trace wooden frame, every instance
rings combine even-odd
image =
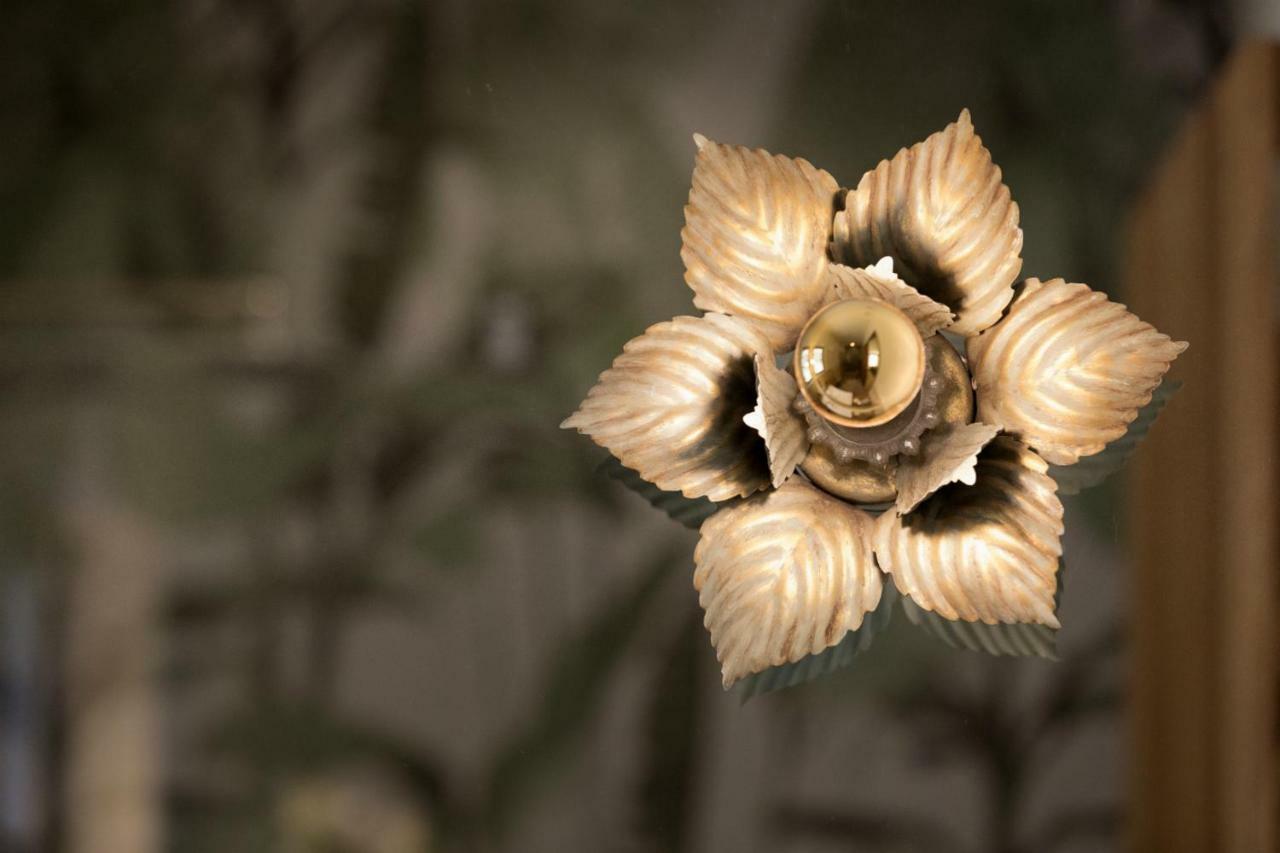
[[[1128,500],[1133,560],[1132,755],[1130,849],[1157,852],[1263,853],[1277,849],[1277,691],[1280,657],[1276,636],[1278,548],[1277,461],[1280,457],[1277,241],[1280,231],[1275,205],[1280,147],[1280,47],[1268,43],[1241,46],[1184,125],[1133,212],[1126,272],[1128,300],[1136,313],[1173,337],[1192,343],[1173,373],[1185,383],[1134,460]]]

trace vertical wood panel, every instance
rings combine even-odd
[[[1222,572],[1220,636],[1220,707],[1217,775],[1221,850],[1230,852],[1274,850],[1275,730],[1276,646],[1274,624],[1277,560],[1275,519],[1277,426],[1275,401],[1280,374],[1275,343],[1274,190],[1276,153],[1276,49],[1258,44],[1240,52],[1211,105],[1215,145],[1218,227],[1222,256],[1223,343],[1224,385],[1221,415],[1229,432],[1221,445],[1222,465],[1227,472],[1247,472],[1245,476],[1231,476],[1223,495],[1222,510],[1232,521],[1222,550],[1229,571]]]
[[[1248,45],[1236,53],[1203,105],[1189,118],[1133,214],[1127,272],[1129,303],[1139,315],[1193,345],[1174,372],[1186,385],[1137,457],[1129,498],[1134,566],[1133,585],[1132,778],[1134,801],[1131,848],[1140,851],[1249,853],[1276,850],[1276,694],[1278,659],[1275,629],[1277,560],[1277,411],[1275,212],[1272,208],[1276,155],[1276,49],[1269,45]]]
[[[1202,283],[1210,277],[1212,263],[1203,240],[1169,240],[1171,234],[1198,234],[1206,225],[1205,211],[1211,206],[1207,123],[1198,117],[1183,128],[1159,178],[1137,214],[1128,273],[1128,298],[1137,314],[1192,346],[1175,367],[1184,389],[1163,414],[1134,461],[1130,511],[1134,572],[1129,600],[1134,601],[1132,722],[1135,850],[1176,852],[1207,850],[1210,824],[1204,808],[1184,809],[1166,815],[1152,809],[1151,803],[1209,803],[1210,769],[1206,733],[1212,725],[1210,699],[1202,689],[1185,689],[1209,680],[1213,613],[1208,567],[1216,564],[1212,534],[1213,492],[1219,486],[1209,453],[1183,452],[1189,446],[1207,446],[1215,442],[1216,424],[1205,417],[1218,402],[1212,372],[1218,341],[1203,331],[1213,324],[1214,300]]]

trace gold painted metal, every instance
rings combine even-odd
[[[1055,279],[1046,282],[1028,279],[1004,319],[992,329],[968,341],[968,355],[976,384],[980,419],[1017,435],[1053,465],[1070,465],[1101,450],[1121,435],[1147,403],[1173,361],[1188,345],[1176,342],[1086,285]]]
[[[965,110],[956,122],[866,173],[853,191],[839,191],[836,179],[805,161],[695,138],[698,148],[681,241],[686,280],[705,315],[657,324],[629,343],[564,426],[580,430],[657,488],[720,502],[744,496],[703,523],[694,579],[726,682],[827,649],[857,627],[882,596],[877,563],[916,605],[943,619],[1059,626],[1054,606],[1063,512],[1047,464],[1070,464],[1120,437],[1184,347],[1082,284],[1030,279],[1014,299],[1022,242],[1018,209]],[[968,363],[941,333],[967,334]],[[854,505],[895,503],[876,522]],[[776,367],[773,354],[794,350],[793,374]]]
[[[922,608],[948,619],[987,622],[1033,622],[1059,628],[1054,603],[1063,529],[1063,510],[1046,462],[1020,442],[1003,435],[992,441],[978,457],[975,485],[952,484],[937,493],[921,510],[903,516],[887,511],[877,521],[875,552],[879,566],[892,575],[896,586]]]
[[[995,323],[1012,296],[1012,286],[1021,268],[1022,235],[1018,208],[990,155],[975,132],[967,109],[954,124],[885,161],[863,176],[855,190],[848,191],[833,226],[832,256],[836,261],[855,267],[871,264],[886,256],[894,257],[898,276],[957,313],[952,331],[969,336]]]
[[[935,409],[938,416],[934,428],[942,428],[970,423],[974,418],[974,394],[968,367],[957,349],[943,335],[937,335],[929,339],[930,355],[930,370],[939,380],[939,394]]]
[[[897,496],[896,475],[896,463],[892,461],[882,465],[862,459],[839,460],[829,446],[814,442],[800,466],[807,477],[826,492],[856,504],[874,506],[892,503]]]
[[[828,304],[812,317],[801,332],[793,357],[794,372],[803,397],[820,416],[846,427],[872,427],[891,421],[911,404],[921,389],[927,364],[923,339],[912,320],[898,308],[881,300],[851,299]]]
[[[777,367],[772,355],[757,354],[754,361],[757,398],[756,407],[744,417],[744,422],[758,433],[764,442],[768,458],[772,484],[776,488],[781,486],[805,457],[810,445],[804,420],[792,408],[798,392],[796,383],[789,373]]]
[[[999,433],[998,427],[980,423],[975,423],[936,430],[925,435],[921,442],[921,452],[914,456],[900,458],[896,476],[897,491],[896,510],[899,514],[910,512],[921,502],[940,488],[954,482],[972,485],[976,483],[976,469],[979,451]]]
[[[624,465],[661,489],[718,501],[747,495],[770,485],[769,470],[760,438],[742,419],[755,405],[754,356],[770,352],[767,339],[754,327],[725,315],[709,314],[702,317],[680,317],[653,326],[627,344],[610,369],[605,371],[577,411],[560,426],[579,430],[610,451]]]
[[[685,280],[694,292],[694,304],[703,310],[728,313],[748,320],[764,332],[776,352],[789,352],[804,322],[824,300],[834,201],[839,186],[833,177],[804,160],[772,155],[765,151],[718,144],[696,134],[697,153],[691,189],[685,211],[681,256],[685,266]]]
[[[848,299],[878,299],[892,304],[904,312],[916,325],[922,336],[926,338],[947,327],[954,321],[954,316],[946,306],[929,298],[901,280],[893,271],[893,258],[885,257],[874,265],[859,269],[833,263],[828,269],[827,278],[829,285],[827,297],[830,302]]]
[[[869,515],[794,478],[780,488],[720,511],[704,523],[695,553],[694,583],[727,688],[743,676],[805,657],[836,645],[848,632],[857,629],[880,601],[884,583],[872,557],[872,521]]]

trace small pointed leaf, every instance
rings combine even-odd
[[[877,299],[891,304],[903,311],[918,327],[922,336],[927,337],[949,326],[955,317],[946,306],[931,299],[900,279],[893,271],[891,258],[886,257],[875,265],[862,268],[855,268],[833,263],[828,270],[829,289],[828,298],[832,301],[851,299]]]
[[[807,454],[810,444],[804,419],[795,412],[792,405],[798,393],[796,382],[790,373],[778,367],[772,358],[758,353],[755,358],[757,401],[755,409],[744,417],[744,421],[756,431],[764,441],[771,473],[772,485],[776,488],[788,479]]]
[[[976,482],[976,469],[979,453],[998,433],[998,428],[983,423],[973,423],[927,433],[922,439],[919,454],[899,457],[896,475],[898,493],[896,501],[896,511],[901,514],[911,511],[922,501],[941,487],[956,482],[972,485]]]

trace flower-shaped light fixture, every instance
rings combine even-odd
[[[656,488],[724,504],[701,527],[693,579],[727,687],[745,676],[825,651],[859,628],[881,600],[887,573],[900,593],[932,617],[974,623],[1059,625],[1054,611],[1064,514],[1048,465],[1070,466],[1123,435],[1186,343],[1177,343],[1085,284],[1029,279],[1014,287],[1022,265],[1018,208],[965,110],[956,122],[866,173],[853,191],[805,161],[696,138],[697,152],[681,253],[695,305],[707,313],[656,324],[630,342],[564,426],[582,431]]]

